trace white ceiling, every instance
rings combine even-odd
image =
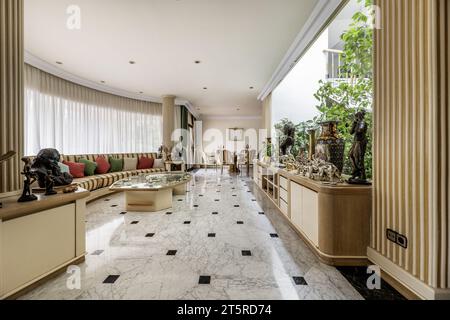
[[[99,83],[104,80],[107,86],[135,93],[142,92],[147,96],[159,97],[165,94],[172,94],[187,100],[200,109],[199,113],[206,115],[259,115],[261,111],[257,96],[266,84],[311,13],[318,0],[75,0],[25,0],[25,49],[34,56],[53,64],[57,61],[62,61],[63,65],[58,67],[76,76]],[[81,8],[81,30],[69,30],[66,26],[68,6],[74,4]],[[136,61],[136,65],[129,65],[130,60]],[[200,60],[202,64],[195,64],[194,60]]]

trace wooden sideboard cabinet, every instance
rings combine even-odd
[[[17,197],[11,197],[3,200],[3,207],[0,211],[0,299],[15,297],[27,291],[37,283],[41,282],[55,274],[64,271],[66,267],[84,261],[85,251],[85,220],[86,202],[89,192],[80,188],[77,192],[71,194],[48,196],[39,195],[37,201],[26,203],[17,203]]]
[[[372,188],[371,186],[360,186],[341,184],[333,186],[311,180],[300,176],[294,175],[284,170],[259,162],[255,162],[255,171],[254,181],[275,205],[295,230],[305,241],[322,262],[332,265],[340,266],[351,265],[367,265],[367,248],[369,244]]]

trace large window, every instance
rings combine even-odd
[[[130,99],[101,92],[71,83],[46,73],[33,67],[26,65],[25,72],[25,154],[34,155],[43,148],[57,148],[61,153],[68,154],[155,152],[162,143],[162,106],[158,104]]]

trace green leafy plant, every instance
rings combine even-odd
[[[373,65],[372,61],[373,53],[373,31],[369,24],[370,17],[361,12],[357,12],[352,18],[352,22],[349,27],[341,36],[344,46],[343,52],[341,56],[342,63],[339,69],[342,79],[336,82],[326,81],[320,81],[320,87],[314,96],[319,101],[317,108],[321,114],[313,120],[317,123],[328,120],[335,120],[339,121],[339,130],[346,143],[346,157],[344,167],[344,174],[351,174],[351,167],[350,162],[347,156],[353,142],[353,136],[348,132],[353,121],[355,113],[360,110],[366,110],[366,120],[370,129],[372,128],[373,74]],[[368,143],[366,157],[366,167],[368,179],[372,177],[372,133],[369,129],[368,138]],[[372,5],[372,0],[365,0],[364,3],[367,8]]]

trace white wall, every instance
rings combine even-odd
[[[206,118],[202,119],[203,133],[203,151],[207,153],[211,153],[221,149],[225,145],[227,150],[233,151],[236,149],[239,151],[245,148],[245,140],[236,144],[232,141],[228,141],[228,128],[243,128],[247,133],[247,140],[250,146],[250,149],[258,150],[258,137],[259,131],[262,127],[262,118],[253,118],[243,119],[238,117],[220,118],[213,118]]]
[[[319,88],[319,81],[325,79],[327,66],[325,55],[323,51],[328,48],[328,30],[326,30],[318,39],[308,51],[280,84],[272,93],[272,126],[284,118],[289,118],[292,122],[297,123],[313,119],[318,113],[316,106],[319,102],[314,98],[314,94]]]

